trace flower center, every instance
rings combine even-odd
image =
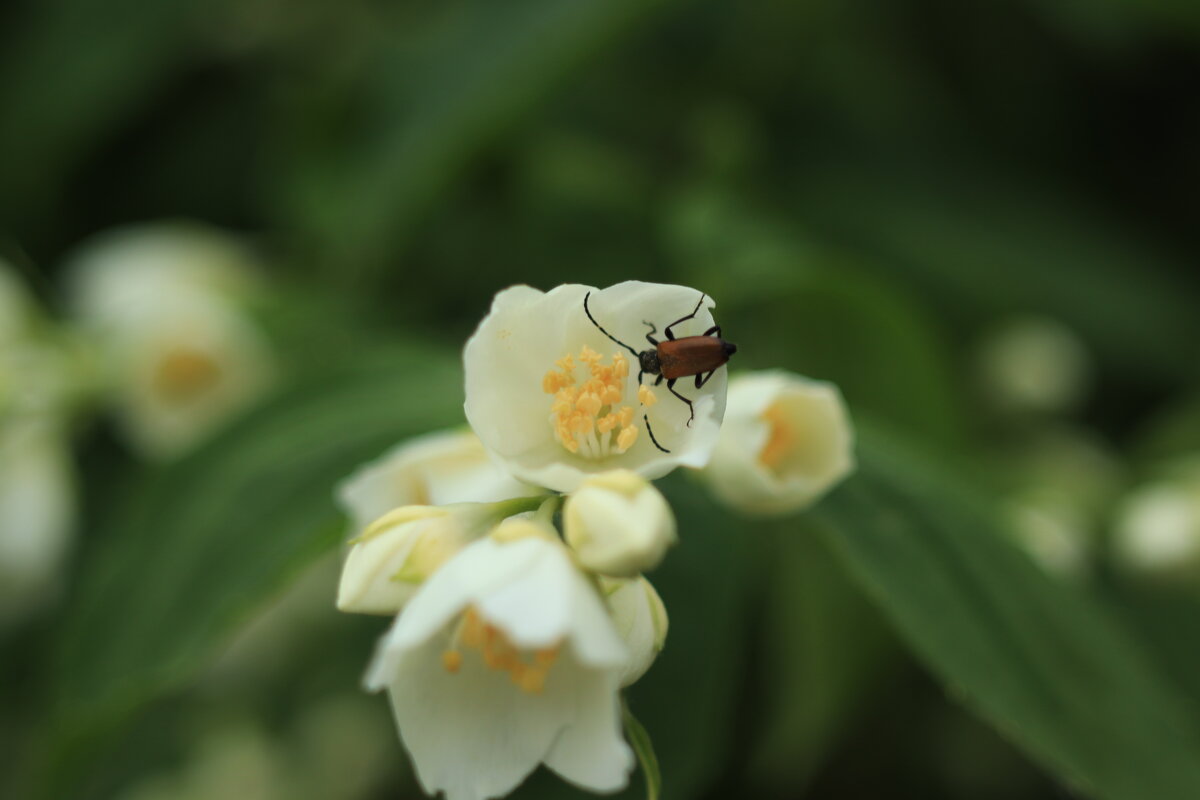
[[[222,370],[221,366],[208,352],[184,346],[171,351],[157,364],[153,377],[153,382],[158,392],[170,402],[177,403],[183,402],[204,392],[216,385],[220,379]]]
[[[542,691],[547,677],[559,654],[560,645],[531,651],[522,651],[513,645],[501,629],[485,622],[474,608],[468,608],[464,614],[454,638],[453,646],[442,654],[443,665],[448,672],[457,673],[461,667],[463,655],[458,646],[478,652],[489,669],[509,672],[512,683],[527,693],[536,694]]]
[[[623,405],[625,381],[629,374],[629,363],[621,353],[614,353],[609,364],[605,364],[601,355],[585,345],[578,355],[579,365],[570,353],[555,362],[557,368],[547,372],[543,379],[543,391],[554,396],[549,419],[557,440],[570,452],[593,460],[626,452],[637,440],[638,430],[633,424],[634,409],[632,405]],[[588,375],[580,382],[577,377],[577,369],[583,369]]]
[[[785,462],[798,444],[799,433],[782,409],[772,404],[762,415],[770,427],[768,440],[759,454],[758,459],[767,468],[777,472],[783,467]]]

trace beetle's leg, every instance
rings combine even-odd
[[[721,335],[721,328],[719,325],[715,325],[705,331],[703,335],[708,336],[715,334],[718,339]]]
[[[696,375],[694,384],[696,389],[701,389],[715,373],[715,369],[705,374],[698,374]]]
[[[667,382],[667,389],[689,407],[690,416],[687,424],[690,427],[694,418],[694,409],[692,401],[675,390],[674,387],[677,379],[672,379]]]
[[[701,297],[693,311],[688,315],[682,317],[669,325],[663,330],[668,340],[674,340],[675,336],[670,330],[675,326],[687,320],[694,318],[700,309],[706,296],[703,292]]]
[[[656,386],[660,385],[663,381],[665,376],[660,373],[657,377],[653,385]]]
[[[650,343],[656,347],[659,343],[653,336],[658,333],[656,326],[652,323],[647,321],[643,321],[643,324],[649,326],[651,330],[646,334],[646,338]]]

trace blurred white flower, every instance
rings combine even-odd
[[[388,689],[402,740],[412,756],[420,783],[430,795],[443,790],[447,800],[481,800],[508,794],[541,762],[581,788],[605,792],[625,786],[634,755],[622,739],[618,687],[629,656],[598,592],[573,563],[567,551],[545,523],[521,519],[504,522],[493,535],[469,545],[425,582],[384,637],[366,680],[369,690]]]
[[[658,566],[667,549],[677,540],[674,515],[662,494],[643,477],[627,469],[591,475],[567,498],[563,512],[564,537],[575,553],[581,565],[591,571],[615,577],[630,577]]]
[[[711,461],[703,473],[716,496],[729,505],[749,514],[782,514],[808,507],[854,469],[853,428],[840,393],[833,384],[811,380],[785,371],[775,370],[736,375],[730,382],[726,420]]]
[[[685,403],[669,395],[664,387],[638,386],[639,361],[633,350],[649,349],[646,320],[660,329],[697,309],[696,315],[673,330],[677,337],[701,334],[713,326],[710,299],[697,308],[702,293],[686,287],[630,281],[602,290],[575,284],[562,285],[547,293],[523,285],[497,293],[490,311],[465,347],[466,417],[486,448],[517,478],[558,491],[573,491],[587,475],[625,467],[653,480],[681,465],[698,467],[706,463],[715,444],[725,407],[726,371],[720,367],[700,390],[690,380],[677,390],[693,402],[694,419]],[[590,291],[589,306],[597,324],[588,319],[583,302]],[[668,453],[656,447],[645,427],[648,418],[654,438]],[[609,339],[596,325],[624,343],[625,347]]]
[[[540,490],[518,481],[491,460],[477,436],[468,429],[437,432],[409,440],[392,449],[376,460],[359,468],[336,489],[339,503],[350,516],[354,530],[359,531],[390,510],[403,506],[477,502],[484,503],[537,494]]]
[[[0,423],[0,623],[9,622],[27,613],[54,589],[59,568],[67,549],[75,520],[75,476],[66,441],[58,425],[44,418],[20,416]]]
[[[78,252],[66,270],[68,297],[76,319],[100,353],[119,422],[134,447],[152,458],[170,457],[188,449],[264,393],[274,380],[274,360],[265,335],[244,310],[245,301],[257,282],[249,252],[235,239],[208,228],[178,224],[159,224],[126,229],[96,237]]]
[[[602,581],[607,603],[615,625],[628,650],[628,659],[621,675],[620,685],[624,687],[633,684],[647,671],[664,647],[668,628],[668,618],[664,604],[653,586],[642,575],[629,580],[607,579]]]
[[[978,369],[983,392],[990,404],[1003,410],[1021,412],[1056,412],[1070,410],[1082,399],[1090,383],[1092,365],[1086,345],[1075,332],[1057,319],[1032,317],[1013,319],[992,333],[979,348]]]
[[[166,458],[186,450],[261,395],[274,381],[274,362],[263,334],[247,318],[221,303],[198,297],[163,298],[154,313],[144,313],[137,324],[119,329],[106,342],[118,419],[132,443],[147,455]]]
[[[1163,478],[1135,489],[1124,500],[1118,512],[1113,541],[1113,553],[1118,562],[1132,570],[1156,574],[1194,574],[1200,567],[1200,459],[1188,459],[1169,468]]]

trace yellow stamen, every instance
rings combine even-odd
[[[657,401],[657,397],[651,388],[642,384],[638,390],[638,398],[640,403],[644,406],[648,408],[654,405]]]
[[[567,354],[555,362],[557,369],[548,371],[542,378],[543,392],[554,396],[550,409],[549,422],[557,439],[570,452],[587,458],[598,459],[626,452],[637,439],[638,431],[633,426],[634,406],[622,404],[630,366],[628,359],[618,352],[613,355],[609,364],[603,363],[603,356],[585,345],[577,355]],[[645,390],[639,390],[639,402],[645,406],[656,401],[652,393],[647,404]],[[576,375],[577,364],[586,368],[586,375]]]
[[[559,645],[524,653],[513,645],[502,630],[484,621],[474,607],[469,607],[463,615],[451,647],[442,653],[442,662],[445,669],[452,674],[458,673],[462,667],[463,655],[457,648],[461,647],[478,652],[485,666],[493,670],[508,672],[513,684],[526,693],[540,693],[559,654]]]

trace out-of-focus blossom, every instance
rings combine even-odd
[[[541,491],[518,481],[489,458],[477,436],[468,429],[432,433],[403,442],[371,463],[364,465],[338,486],[337,493],[339,503],[351,517],[353,529],[359,531],[392,509],[413,505],[438,505],[473,502],[485,503],[537,494]]]
[[[810,506],[854,469],[852,424],[839,391],[835,386],[778,370],[736,375],[730,382],[728,407],[724,425],[713,458],[703,473],[714,494],[726,504],[752,515],[784,514]]]
[[[48,419],[23,416],[0,423],[0,624],[14,620],[26,613],[53,590],[60,564],[69,544],[75,520],[75,475],[65,439],[59,426]]]
[[[673,513],[662,494],[643,477],[627,469],[589,476],[567,499],[563,511],[564,537],[585,569],[609,576],[630,577],[657,567],[668,547],[676,542],[676,527]]]
[[[1200,572],[1200,458],[1191,458],[1170,466],[1160,479],[1140,486],[1126,496],[1117,514],[1113,542],[1113,554],[1119,563],[1132,570],[1150,574],[1173,575],[1195,575]]]
[[[628,580],[606,579],[601,582],[606,594],[606,600],[618,632],[624,641],[628,650],[628,658],[619,683],[623,687],[633,684],[647,671],[664,647],[668,628],[668,617],[664,604],[654,587],[642,575]]]
[[[1047,318],[1022,318],[1012,320],[992,333],[983,343],[978,353],[978,370],[985,398],[991,405],[1003,411],[1052,413],[1071,410],[1082,399],[1089,386],[1092,367],[1088,350],[1076,333],[1059,321]]]
[[[425,582],[384,637],[367,677],[368,689],[388,689],[402,739],[412,757],[420,783],[430,795],[442,790],[448,800],[481,800],[508,794],[540,763],[582,788],[605,792],[624,787],[633,764],[633,754],[622,738],[617,690],[630,657],[598,591],[578,569],[552,529],[536,520],[510,519],[492,535],[469,545]]]
[[[91,338],[103,359],[106,381],[119,422],[133,446],[148,456],[165,459],[189,448],[260,396],[271,385],[275,370],[272,352],[264,334],[247,314],[244,301],[256,282],[248,252],[235,240],[210,229],[181,225],[150,225],[107,234],[84,246],[66,270],[71,307],[81,329]]]
[[[660,388],[639,385],[639,351],[647,348],[645,319],[661,327],[696,310],[696,315],[673,330],[677,337],[699,334],[712,327],[711,301],[689,287],[628,281],[603,290],[576,284],[563,285],[545,293],[527,286],[515,286],[498,293],[489,312],[465,347],[466,417],[486,448],[517,478],[558,491],[572,491],[590,474],[625,468],[652,480],[681,465],[699,467],[706,463],[715,444],[725,406],[726,378],[723,367],[699,390],[688,384],[681,393],[690,398],[694,412]],[[583,304],[590,293],[588,305],[595,322],[589,319]],[[612,341],[598,326],[622,343]]]

